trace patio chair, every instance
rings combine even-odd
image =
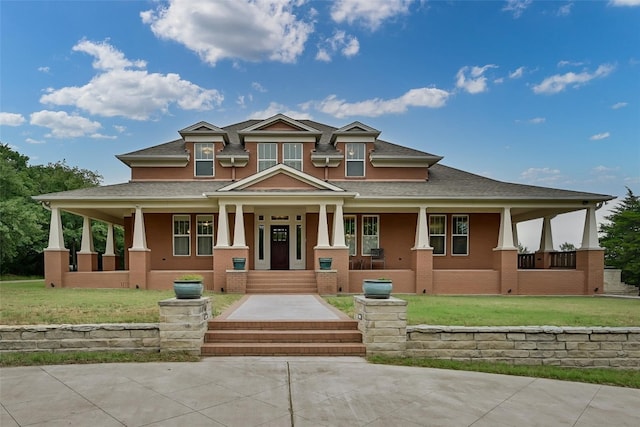
[[[371,269],[374,269],[374,264],[376,263],[380,263],[382,264],[382,268],[385,269],[385,260],[384,249],[382,248],[372,248],[371,251],[371,261],[370,265]]]

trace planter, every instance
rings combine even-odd
[[[389,279],[363,279],[363,291],[366,298],[384,299],[388,299],[390,296],[392,288],[392,281]]]
[[[233,269],[236,270],[244,270],[245,268],[246,262],[246,258],[240,257],[236,257],[232,258],[233,265]]]
[[[321,258],[323,257],[319,258],[319,264],[320,270],[330,270],[332,265],[332,258]]]
[[[203,289],[203,285],[201,280],[174,280],[174,292],[177,299],[199,299],[202,295]]]

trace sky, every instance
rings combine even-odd
[[[499,180],[624,197],[627,187],[640,194],[640,0],[584,1],[532,1],[324,0],[16,1],[0,0],[0,141],[30,158],[30,164],[45,164],[64,160],[70,165],[99,172],[105,185],[129,181],[129,169],[114,156],[177,139],[179,130],[203,120],[221,127],[251,118],[266,118],[278,113],[340,127],[358,120],[381,131],[381,139],[444,157],[442,164]],[[567,241],[579,247],[584,213],[560,216],[552,221],[555,246]],[[518,227],[524,246],[536,249],[540,238],[540,221]],[[611,203],[597,212],[600,221],[615,204]]]

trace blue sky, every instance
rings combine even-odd
[[[30,157],[32,165],[66,159],[68,164],[100,172],[106,184],[128,181],[128,168],[113,156],[178,138],[177,131],[203,119],[219,127],[250,118],[263,118],[281,112],[296,118],[308,118],[340,127],[357,119],[382,131],[381,138],[444,157],[443,164],[501,180],[623,196],[626,186],[640,194],[640,0],[588,1],[538,1],[523,0],[458,2],[406,0],[266,1],[0,1],[0,140]]]

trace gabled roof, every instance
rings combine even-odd
[[[259,121],[245,128],[238,131],[239,134],[251,133],[274,132],[276,133],[283,132],[282,130],[278,131],[270,130],[266,129],[280,122],[285,123],[299,131],[308,132],[314,134],[321,134],[318,130],[301,122],[291,118],[283,114],[278,114],[267,119]],[[291,131],[283,131],[287,133]]]
[[[286,175],[302,183],[319,190],[339,192],[344,192],[342,188],[328,183],[284,164],[278,164],[239,181],[235,182],[217,190],[219,192],[236,191],[246,189],[256,184],[267,180],[277,175]]]
[[[380,131],[362,123],[358,121],[356,121],[334,131],[331,140],[334,144],[338,136],[346,134],[350,135],[367,136],[377,138],[381,133]]]
[[[173,141],[147,148],[116,156],[121,161],[130,167],[147,166],[172,166],[179,167],[186,166],[189,159],[189,155],[185,148],[184,140],[179,139]]]

